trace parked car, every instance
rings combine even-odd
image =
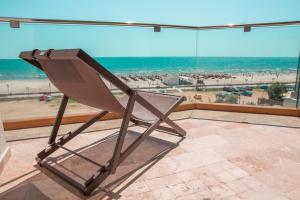
[[[287,91],[294,91],[295,89],[295,84],[286,84]]]
[[[48,102],[52,100],[53,99],[51,95],[47,95],[46,98],[46,102]]]
[[[270,87],[267,85],[260,85],[259,88],[262,89],[266,90]]]
[[[229,86],[225,86],[224,88],[223,86],[223,91],[230,92],[237,92],[240,90],[238,88]]]
[[[253,87],[251,86],[245,86],[240,88],[242,88],[242,90],[252,91],[253,89]]]
[[[218,92],[217,94],[216,92],[216,97],[219,98],[226,98],[224,97],[228,96],[232,94],[229,92]]]
[[[253,93],[253,92],[248,90],[244,90],[242,93],[242,95],[251,97]]]
[[[233,90],[233,88],[231,87],[225,87],[227,86],[223,87],[223,91],[230,92],[234,91]]]
[[[234,91],[233,94],[239,96],[241,95],[240,91]]]
[[[39,97],[39,101],[46,101],[46,97],[47,99],[46,95],[43,95]]]

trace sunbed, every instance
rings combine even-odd
[[[148,92],[132,89],[81,49],[77,49],[55,50],[51,49],[49,50],[37,50],[21,52],[19,57],[45,72],[49,79],[63,94],[58,113],[50,136],[48,142],[48,146],[37,155],[37,161],[39,165],[46,168],[61,178],[82,191],[84,194],[88,195],[111,174],[115,173],[118,166],[155,130],[162,131],[166,133],[175,134],[181,137],[185,136],[186,132],[167,116],[183,101],[183,97],[170,95]],[[113,151],[111,159],[107,161],[107,164],[103,167],[94,175],[87,180],[83,186],[64,174],[55,169],[44,161],[46,158],[86,129],[109,113],[110,112],[119,113],[122,117],[122,121],[116,144]],[[79,103],[99,109],[101,112],[75,130],[70,132],[59,138],[57,136],[69,98]],[[130,121],[138,126],[141,125],[147,127],[145,131],[131,144],[124,150],[122,149]],[[117,99],[112,93],[105,83],[105,79],[110,82],[117,88],[126,94],[123,98]],[[164,123],[170,126],[164,126],[160,123]]]

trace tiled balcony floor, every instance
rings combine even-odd
[[[36,167],[34,159],[36,153],[43,148],[47,141],[46,138],[22,140],[10,142],[12,156],[0,177],[0,199],[154,199],[204,199],[208,200],[219,199],[264,199],[276,200],[283,199],[300,200],[300,137],[299,118],[204,111],[200,111],[189,114],[182,112],[182,116],[195,117],[191,119],[178,120],[177,123],[187,130],[187,137],[184,139],[163,133],[156,132],[135,151],[120,167],[115,175],[110,177],[91,197],[85,197],[61,180],[45,170],[41,173]],[[80,153],[101,163],[104,158],[109,156],[115,141],[114,137],[104,140],[106,136],[117,131],[116,129],[100,131],[94,128],[85,133],[80,135],[65,147],[74,150],[85,147]],[[97,168],[76,156],[63,161],[57,167],[81,181],[93,173]],[[49,127],[43,128],[13,131],[6,133],[12,141],[17,139],[17,134],[28,135],[30,131],[44,135],[41,131],[49,132]],[[131,132],[126,139],[127,145],[136,137],[137,133]],[[66,151],[59,150],[55,155],[65,155]],[[134,127],[130,129],[139,132],[144,128]],[[62,127],[65,129],[76,126],[75,124]],[[273,123],[261,123],[268,120]],[[248,123],[240,123],[239,120],[243,121]],[[99,127],[104,125],[95,125]]]

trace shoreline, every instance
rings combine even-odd
[[[185,71],[143,71],[138,73],[135,71],[119,72],[115,72],[111,71],[114,75],[119,77],[124,76],[153,76],[180,75],[182,74],[187,75],[203,75],[216,74],[233,75],[235,76],[243,74],[245,75],[248,74],[268,74],[272,75],[273,74],[286,74],[297,73],[297,68],[294,69],[291,68],[287,69],[280,69],[256,70],[250,71],[252,70],[240,70],[240,69],[236,71],[234,70],[230,71],[226,70],[221,70],[209,71],[205,70]],[[46,80],[48,79],[46,75],[47,74],[38,75],[29,77],[19,78],[5,78],[7,79],[2,78],[3,74],[0,73],[0,82],[11,81],[29,81],[42,80]]]

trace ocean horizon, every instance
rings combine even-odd
[[[140,74],[168,74],[191,73],[229,73],[233,74],[238,73],[269,72],[279,72],[296,71],[298,66],[298,57],[100,57],[102,58],[96,57],[95,59],[114,74],[118,75],[125,74],[123,75],[133,74],[131,75]],[[0,80],[15,80],[38,79],[44,79],[48,77],[40,70],[20,59],[0,59]]]

